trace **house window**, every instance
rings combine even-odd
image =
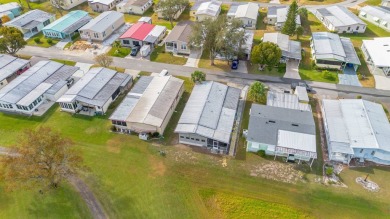
[[[356,30],[359,30],[360,26],[358,26],[357,25]]]
[[[112,29],[115,29],[114,25],[112,25]]]
[[[375,151],[372,151],[371,154],[373,157],[375,155]]]
[[[360,153],[363,153],[363,149],[362,150],[361,148]]]
[[[202,138],[201,142],[205,142],[204,138],[203,140]]]
[[[191,139],[188,137],[186,137],[186,139]]]
[[[180,136],[180,138],[184,138],[184,136]]]
[[[352,27],[348,27],[347,31],[348,29],[348,32],[351,28]]]
[[[94,38],[99,38],[99,34],[97,33],[92,34],[94,35]]]
[[[106,35],[105,31],[103,31],[102,36],[105,37]]]
[[[130,44],[129,40],[123,40],[123,42],[122,40],[123,44]]]
[[[181,44],[181,49],[183,50],[187,50],[187,48],[186,44]]]
[[[50,24],[50,20],[47,20],[43,22],[43,25],[46,26],[49,24]]]
[[[194,140],[194,138],[191,138],[191,140]]]

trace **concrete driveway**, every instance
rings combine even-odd
[[[286,73],[284,74],[284,78],[298,79],[302,79],[301,78],[299,74],[299,61],[290,59],[292,60],[288,60],[286,64]]]
[[[202,51],[200,50],[192,50],[189,56],[185,65],[184,66],[192,67],[196,67],[197,69],[199,61],[199,60],[202,54]]]
[[[390,77],[383,76],[379,75],[375,75],[374,73],[375,83],[375,88],[377,89],[386,90],[390,90]]]
[[[344,74],[338,74],[339,80],[339,84],[354,86],[358,86],[360,87],[362,86],[361,83],[360,83],[355,70],[354,71],[353,67],[345,67],[343,71]]]

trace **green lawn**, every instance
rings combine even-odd
[[[131,48],[124,47],[118,48],[116,48],[112,47],[108,53],[108,55],[112,56],[117,57],[123,58],[129,55],[131,51]]]
[[[56,59],[52,59],[50,60],[55,61],[66,65],[75,66],[76,64],[76,62],[67,60]]]
[[[341,176],[349,188],[327,187],[313,181],[314,177],[320,177],[314,172],[308,172],[308,183],[288,184],[249,175],[250,171],[245,167],[259,164],[264,159],[252,154],[246,154],[246,160],[227,159],[228,167],[222,167],[221,157],[194,152],[189,147],[179,146],[162,146],[152,142],[142,141],[135,135],[123,135],[110,132],[111,123],[107,120],[112,109],[107,115],[100,117],[90,117],[65,113],[55,106],[42,118],[0,114],[0,145],[9,146],[17,142],[23,129],[28,128],[35,128],[41,125],[49,126],[74,140],[91,172],[81,175],[102,203],[110,218],[271,218],[389,218],[389,205],[390,177],[389,168],[372,168],[370,177],[380,184],[382,190],[378,193],[369,193],[358,187],[353,180],[355,176],[365,175],[365,169],[345,170]],[[86,207],[80,201],[77,195],[66,186],[52,195],[48,195],[43,198],[36,198],[37,193],[21,190],[14,193],[5,192],[0,184],[1,195],[0,200],[0,218],[89,218],[85,211]],[[215,195],[215,208],[210,208],[213,200],[208,200],[210,193]],[[159,155],[159,150],[165,150],[167,154],[164,158]],[[186,91],[192,84],[186,82]],[[36,212],[42,212],[38,216]]]
[[[331,83],[336,83],[336,85],[339,81],[338,77],[338,73],[336,72],[329,71],[328,74],[324,74],[324,72],[320,70],[319,71],[315,70],[310,70],[302,69],[303,68],[299,69],[299,73],[301,77],[302,80],[306,80],[322,82]]]
[[[39,33],[31,38],[27,40],[27,45],[33,46],[37,46],[41,47],[48,48],[52,46],[53,46],[61,40],[56,39],[52,39],[50,38],[52,40],[52,43],[48,43],[48,40],[49,38],[45,38],[45,37],[41,31],[40,33]],[[37,44],[34,40],[35,38],[39,38],[40,40],[39,44],[38,42]]]
[[[266,69],[260,71],[257,64],[252,64],[248,63],[248,73],[253,74],[259,74],[271,76],[278,77],[283,77],[286,71],[286,67],[285,65],[281,65],[281,67],[275,67],[270,70],[268,68],[264,68]]]
[[[186,64],[187,60],[188,59],[180,56],[175,56],[171,53],[169,53],[165,52],[165,48],[164,46],[160,46],[155,48],[154,49],[150,55],[150,60],[156,62],[166,63],[171,64],[182,65]]]

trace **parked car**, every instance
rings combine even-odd
[[[233,60],[232,62],[231,69],[238,69],[238,67],[239,61],[237,60]]]
[[[131,49],[131,51],[130,55],[132,56],[136,56],[140,49],[140,47],[138,46],[134,47]]]
[[[293,82],[291,85],[291,89],[295,90],[297,86],[301,86],[306,88],[307,92],[311,92],[313,90],[311,86],[310,86],[305,82]]]

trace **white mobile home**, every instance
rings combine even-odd
[[[367,24],[354,14],[345,7],[343,6],[329,6],[331,7],[316,9],[315,15],[324,25],[329,31],[340,33],[364,33],[366,29]]]
[[[26,71],[31,65],[30,61],[22,59],[5,54],[0,54],[0,89],[7,85],[9,83],[19,75]]]
[[[376,6],[365,6],[360,9],[359,16],[360,17],[365,20],[387,31],[390,31],[390,8],[385,7],[381,6],[380,7]]]

